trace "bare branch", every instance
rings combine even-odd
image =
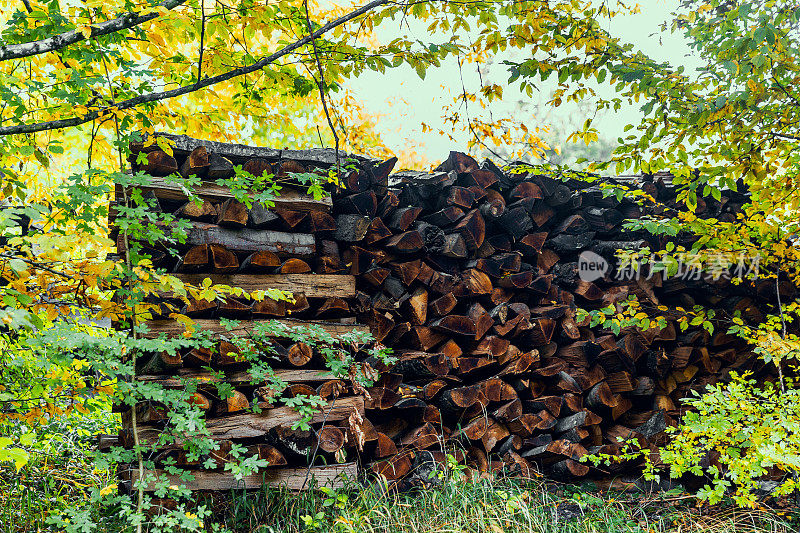
[[[87,39],[79,30],[72,30],[63,33],[35,41],[4,46],[0,46],[0,61],[24,58],[54,51]],[[140,15],[134,12],[124,14],[120,17],[91,26],[91,38],[95,38],[137,26],[158,17],[162,14],[157,12]],[[188,0],[166,0],[157,6],[170,10],[186,2]]]
[[[327,101],[324,90],[325,84],[324,71],[319,56],[316,43],[316,38],[312,38],[311,41],[315,58],[319,73],[320,80],[314,79],[318,87],[320,96],[329,127],[334,138],[335,146],[336,173],[338,178],[340,173],[339,162],[339,147],[340,141],[335,127],[332,121],[328,110]],[[307,0],[303,0],[303,3],[309,35],[313,35]]]
[[[199,90],[261,69],[335,28],[392,0],[374,0],[364,6],[326,24],[310,35],[304,37],[249,66],[237,68],[222,74],[201,80],[193,84],[166,91],[142,95],[110,105],[98,110],[90,112],[83,116],[44,122],[0,127],[0,135],[8,135],[37,132],[77,126],[92,121],[113,109],[123,110],[133,108],[142,104],[164,100],[195,92]]]
[[[206,19],[205,6],[204,0],[201,0],[201,26],[199,47],[199,51],[197,80],[200,81],[202,78],[202,66],[204,51],[204,43],[205,31]]]

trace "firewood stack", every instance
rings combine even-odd
[[[153,210],[174,214],[180,222],[189,224],[186,241],[175,258],[162,243],[144,245],[156,267],[165,268],[184,282],[201,285],[205,278],[248,291],[278,289],[292,292],[294,301],[255,300],[231,297],[222,302],[198,300],[186,305],[165,295],[162,304],[171,303],[195,321],[196,329],[214,334],[212,346],[187,349],[175,354],[156,350],[137,359],[137,380],[171,389],[196,387],[189,401],[205,413],[206,425],[220,449],[192,458],[183,448],[182,434],[170,445],[161,446],[148,458],[155,462],[159,474],[170,463],[193,470],[196,479],[187,485],[195,490],[221,490],[259,487],[263,482],[284,483],[295,490],[310,486],[312,480],[332,486],[357,475],[356,452],[364,419],[364,398],[345,380],[336,378],[326,367],[324,357],[312,340],[298,340],[297,327],[308,326],[334,336],[368,328],[358,323],[349,303],[355,295],[355,277],[346,273],[320,274],[311,271],[317,267],[317,239],[335,232],[331,198],[316,199],[286,184],[273,208],[266,209],[256,201],[249,207],[236,199],[229,188],[215,184],[215,180],[234,177],[233,165],[241,165],[254,175],[274,174],[284,183],[288,172],[306,172],[332,163],[334,154],[324,151],[291,152],[196,141],[183,137],[170,137],[176,141],[172,156],[154,146],[132,145],[132,161],[144,150],[147,162],[133,167],[155,176],[142,191]],[[141,444],[158,444],[169,418],[163,403],[153,402],[137,406],[138,433]],[[250,364],[233,341],[235,336],[249,336],[269,323],[271,331],[258,335],[260,344],[267,334],[270,342],[259,345],[260,361],[274,369],[274,379],[256,379],[248,370]],[[274,401],[277,392],[284,398],[319,396],[328,403],[311,419],[311,430],[293,426],[301,419],[295,409]],[[234,445],[245,447],[244,455],[266,460],[270,466],[262,473],[236,480],[225,464],[235,462]],[[163,304],[164,315],[148,322],[149,336],[180,336],[185,326],[169,318],[169,309]],[[182,188],[165,176],[175,173],[204,180],[197,190],[203,202],[189,202]],[[133,446],[131,411],[123,413],[122,445]],[[131,191],[119,187],[112,217]],[[239,320],[237,328],[228,332],[222,319]],[[116,232],[118,252],[125,251],[124,234]],[[131,482],[139,476],[135,468],[122,473]],[[223,371],[223,379],[207,370]],[[360,361],[365,355],[353,353]]]
[[[653,308],[704,305],[724,313],[739,309],[748,320],[759,320],[770,294],[767,285],[732,285],[726,280],[663,279],[658,275],[627,279],[615,267],[616,249],[662,248],[666,241],[644,232],[623,231],[622,221],[668,210],[677,193],[666,175],[618,181],[642,189],[667,207],[642,208],[629,197],[606,196],[597,183],[532,173],[521,168],[502,171],[488,160],[481,164],[465,154],[454,152],[434,172],[391,172],[394,163],[359,159],[328,207],[292,192],[272,209],[247,208],[210,183],[199,192],[207,201],[201,207],[181,201],[181,193],[156,180],[145,192],[158,198],[160,208],[192,221],[188,247],[178,262],[154,248],[160,263],[190,281],[207,277],[245,288],[281,288],[295,291],[296,304],[234,301],[218,305],[198,304],[185,310],[205,329],[219,328],[219,317],[242,318],[244,330],[256,320],[292,317],[320,320],[330,329],[367,325],[376,339],[394,350],[398,362],[384,373],[363,404],[364,420],[356,430],[367,442],[357,456],[368,470],[406,486],[426,481],[432,465],[444,461],[448,452],[478,471],[530,475],[537,470],[561,479],[614,474],[634,464],[594,470],[579,459],[592,452],[618,453],[618,439],[631,437],[652,448],[665,441],[664,429],[680,416],[680,401],[690,391],[724,379],[731,370],[765,371],[744,344],[720,327],[711,335],[699,324],[682,331],[668,311],[665,329],[624,328],[616,335],[578,320],[576,308],[599,309],[634,295]],[[284,408],[274,408],[262,415],[242,414],[258,393],[236,370],[236,358],[190,353],[174,360],[147,361],[153,380],[180,384],[162,374],[199,376],[194,367],[209,365],[226,371],[238,394],[222,403],[199,389],[215,435],[218,427],[221,443],[245,442],[258,454],[280,454],[277,464],[299,464],[317,444],[327,465],[342,448],[349,460],[356,452],[352,415],[343,412],[305,439],[286,431]],[[169,136],[178,141],[173,161],[153,150],[142,169],[156,175],[202,173],[208,179],[229,176],[234,163],[254,172],[284,173],[331,167],[331,156],[312,158],[306,153],[259,149]],[[297,344],[278,342],[276,367],[287,374],[291,394],[320,393],[361,408],[346,384],[292,374],[319,368],[320,358]],[[734,218],[747,196],[729,191],[719,201],[709,198],[699,202],[698,214],[723,219]],[[579,274],[578,255],[587,249],[605,258],[609,266],[605,276],[590,282]],[[180,333],[184,326],[164,319],[152,323],[152,332]],[[686,245],[692,242],[680,235],[671,240]],[[794,289],[782,284],[784,298]],[[214,164],[230,170],[218,174]]]

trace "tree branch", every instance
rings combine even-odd
[[[142,95],[90,112],[83,116],[31,124],[0,127],[0,135],[8,135],[37,132],[77,126],[94,120],[112,109],[124,110],[143,104],[172,98],[195,92],[201,89],[259,70],[308,43],[331,30],[381,5],[389,3],[394,0],[374,0],[364,6],[326,24],[311,34],[298,40],[291,44],[249,66],[237,68],[222,74],[201,80],[193,84],[166,91]]]
[[[327,101],[324,90],[326,86],[323,68],[320,60],[315,38],[312,38],[311,41],[315,58],[319,73],[320,80],[314,79],[318,87],[323,109],[327,119],[328,124],[334,138],[335,148],[336,174],[338,180],[340,171],[339,152],[339,137],[332,121],[328,110]],[[303,3],[309,35],[313,35],[312,26],[309,13],[307,0],[303,0]]]
[[[800,140],[800,137],[793,135],[780,132],[772,131],[768,133],[774,137],[778,137],[787,139],[792,140]]]
[[[202,78],[202,66],[204,51],[204,40],[205,32],[206,16],[205,11],[204,0],[201,0],[201,26],[199,47],[199,51],[197,81],[199,82]]]
[[[79,30],[72,30],[63,33],[35,41],[4,46],[0,46],[0,61],[24,58],[54,51],[87,39]],[[160,11],[144,15],[134,12],[124,14],[120,17],[91,26],[91,38],[95,38],[140,25],[161,15]],[[186,2],[188,0],[166,0],[157,6],[170,10]]]

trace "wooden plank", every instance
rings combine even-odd
[[[314,235],[303,233],[291,233],[269,230],[260,230],[248,228],[232,229],[199,222],[185,221],[189,223],[185,244],[192,246],[207,244],[217,244],[225,246],[228,250],[251,252],[266,250],[275,253],[286,253],[297,256],[313,256],[316,250],[315,239]]]
[[[334,322],[316,321],[307,321],[288,319],[276,319],[272,320],[290,327],[301,326],[318,326],[331,335],[337,336],[354,331],[369,333],[369,327],[357,324],[346,324]],[[256,325],[268,321],[259,321],[245,320],[239,321],[239,326],[230,332],[216,319],[194,319],[195,327],[199,330],[203,330],[218,334],[245,335]],[[161,332],[170,335],[182,335],[185,330],[185,326],[177,321],[167,319],[146,321],[150,331],[145,337],[150,338],[157,337]]]
[[[174,142],[173,149],[176,155],[188,155],[191,151],[200,146],[204,146],[208,151],[226,157],[234,163],[243,163],[252,158],[263,158],[273,161],[289,159],[319,165],[330,166],[336,163],[336,151],[331,148],[315,148],[304,150],[297,150],[279,149],[250,146],[239,144],[197,139],[184,135],[178,135],[166,133],[155,133]],[[364,163],[374,163],[379,162],[360,155],[350,154],[340,151],[339,156],[340,164],[344,165],[349,157]]]
[[[263,437],[271,430],[280,426],[289,427],[302,418],[294,407],[285,406],[264,410],[260,413],[248,413],[206,420],[206,426],[210,433],[208,438],[215,440],[242,439]],[[346,419],[355,411],[363,415],[364,411],[364,398],[359,396],[332,399],[331,405],[324,405],[311,419],[310,424],[333,422]],[[164,430],[160,428],[145,425],[139,428],[139,442],[150,445],[157,443]],[[173,446],[182,446],[182,438],[176,438]]]
[[[211,434],[211,438],[220,440],[250,438],[263,436],[270,430],[279,426],[288,427],[301,419],[295,408],[286,406],[265,410],[258,414],[250,413],[230,416],[207,420],[206,425]],[[323,406],[311,419],[310,424],[326,422],[332,422],[346,419],[355,411],[364,414],[364,398],[359,396],[334,399],[330,405]]]
[[[300,490],[312,488],[316,486],[324,486],[332,488],[342,488],[347,480],[357,479],[358,471],[357,463],[353,462],[342,464],[295,468],[267,468],[238,480],[228,472],[193,471],[194,480],[188,481],[181,480],[179,476],[166,474],[163,470],[145,470],[145,478],[152,474],[160,477],[165,474],[169,480],[169,485],[184,485],[190,490],[210,490],[221,491],[235,489],[256,489],[265,485],[270,486],[283,486],[291,490]],[[138,470],[134,469],[131,474],[134,484],[139,479]],[[156,483],[152,482],[144,490],[150,492],[156,490]]]
[[[188,369],[179,369],[178,375],[143,375],[135,377],[137,381],[158,384],[166,388],[180,388],[184,386],[184,380],[191,381],[196,381],[198,385],[226,382],[236,386],[251,383],[252,379],[251,373],[244,371],[229,371],[220,379],[208,372]],[[288,383],[307,382],[324,382],[335,378],[328,370],[302,369],[274,369],[275,377]]]
[[[223,284],[244,289],[249,292],[258,290],[275,289],[298,293],[303,293],[307,297],[336,297],[347,298],[354,297],[356,292],[355,277],[351,275],[321,274],[287,274],[265,275],[247,275],[241,274],[225,275],[203,274],[172,274],[185,283],[200,285],[205,278],[210,278],[214,284]]]
[[[315,211],[330,211],[332,204],[331,198],[327,197],[317,200],[305,193],[295,190],[284,188],[274,200],[275,207],[304,212]],[[185,201],[189,199],[182,186],[174,180],[161,177],[152,177],[148,186],[137,187],[144,193],[153,192],[158,199]],[[194,193],[214,203],[222,202],[234,196],[229,188],[210,182],[205,182],[194,188]],[[123,188],[117,184],[115,191],[115,199],[119,202],[124,201]],[[250,198],[254,198],[255,194],[249,193]]]

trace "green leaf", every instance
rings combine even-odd
[[[29,455],[25,450],[18,448],[6,448],[4,449],[0,448],[0,461],[12,461],[17,471],[17,472],[29,462]]]
[[[28,267],[27,263],[23,260],[19,258],[13,258],[7,261],[8,266],[17,274],[26,271]]]

